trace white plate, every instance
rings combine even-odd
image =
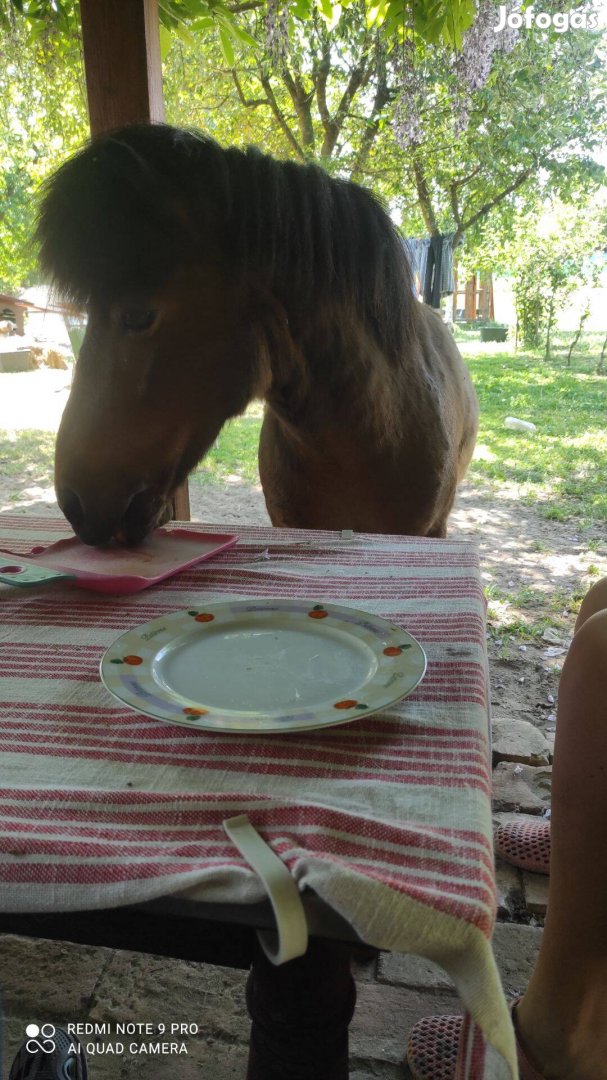
[[[124,634],[105,652],[100,665],[101,681],[116,698],[141,713],[168,722],[197,728],[244,733],[304,731],[348,722],[380,710],[409,694],[425,675],[426,657],[419,643],[406,632],[369,613],[332,604],[319,604],[303,600],[273,599],[209,604],[205,607],[168,614]]]

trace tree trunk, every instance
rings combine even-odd
[[[420,207],[428,232],[432,236],[438,236],[440,232],[432,203],[430,191],[424,172],[419,162],[413,159],[412,164],[412,170]]]
[[[605,372],[605,359],[607,352],[607,335],[606,335],[602,348],[601,354],[597,366],[596,373],[603,375]]]
[[[589,316],[589,312],[588,308],[585,308],[581,315],[579,325],[574,337],[571,343],[567,355],[566,364],[567,368],[571,366],[571,360],[572,354],[580,339],[586,321]]]
[[[555,298],[555,294],[553,290],[550,297],[547,327],[544,360],[547,361],[551,358],[551,336],[554,318]]]

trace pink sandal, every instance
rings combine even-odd
[[[407,1049],[407,1063],[414,1080],[454,1080],[455,1075],[460,1034],[463,1021],[463,1016],[433,1016],[424,1018],[414,1025],[410,1034]],[[520,997],[510,1004],[515,1031],[519,1076],[519,1080],[546,1080],[531,1062],[520,1044],[518,1035],[515,1010]]]
[[[551,842],[549,821],[540,820],[536,822],[518,821],[498,826],[494,835],[495,854],[505,861],[522,869],[546,875],[549,875]]]

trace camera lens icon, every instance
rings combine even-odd
[[[29,1053],[34,1054],[40,1052],[47,1054],[51,1054],[55,1051],[56,1045],[54,1039],[56,1028],[51,1024],[43,1024],[41,1027],[34,1023],[30,1023],[25,1029],[28,1040],[26,1044],[26,1049]]]

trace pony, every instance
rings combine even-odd
[[[471,458],[477,429],[477,404],[470,378],[451,335],[438,316],[415,298],[403,240],[375,196],[357,184],[330,177],[317,165],[276,160],[254,148],[223,148],[200,132],[152,124],[131,126],[94,139],[47,180],[37,226],[41,266],[59,294],[88,309],[88,324],[56,442],[55,481],[58,504],[82,542],[99,546],[113,540],[134,545],[169,518],[172,494],[211,447],[227,420],[242,413],[254,398],[266,402],[259,447],[260,479],[273,525],[443,537],[456,488]]]

